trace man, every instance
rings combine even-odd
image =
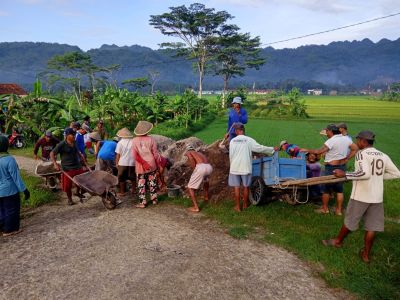
[[[328,139],[320,149],[302,149],[299,151],[319,155],[325,155],[325,169],[323,175],[333,175],[333,170],[337,169],[346,170],[346,164],[355,154],[358,149],[356,144],[353,143],[349,138],[342,135],[335,124],[330,124],[325,128]],[[343,181],[338,183],[321,185],[322,199],[322,207],[316,210],[317,213],[324,214],[329,214],[329,210],[328,206],[331,193],[336,193],[337,203],[335,214],[338,216],[342,216],[343,192]]]
[[[119,140],[116,136],[112,141],[101,141],[100,144],[100,149],[97,156],[96,165],[96,170],[111,171],[115,175],[117,175],[117,172],[115,164],[115,155],[116,157],[115,151]],[[93,132],[91,134],[95,133],[97,132]]]
[[[132,153],[133,141],[132,143],[133,135],[127,128],[123,128],[116,133],[117,137],[120,138],[115,150],[116,155],[115,158],[115,164],[117,167],[118,172],[119,190],[118,196],[122,197],[126,195],[126,181],[130,180],[132,184],[131,193],[134,194],[135,190],[136,179],[135,168],[135,161]]]
[[[240,187],[243,186],[243,210],[249,206],[249,187],[251,183],[252,175],[252,152],[267,154],[271,155],[278,150],[278,147],[269,147],[258,144],[254,139],[245,135],[245,129],[243,124],[238,122],[233,124],[233,128],[235,132],[236,137],[230,141],[229,155],[230,159],[230,170],[228,184],[234,188],[235,198],[235,205],[234,209],[239,212],[241,211],[240,198]]]
[[[199,212],[200,210],[196,200],[195,194],[195,190],[199,189],[203,182],[204,197],[204,201],[209,201],[209,177],[213,170],[212,166],[209,163],[205,155],[196,151],[193,146],[189,145],[185,154],[188,159],[188,165],[194,170],[190,178],[188,185],[188,189],[191,199],[194,205],[187,210],[193,212]]]
[[[50,156],[56,170],[61,170],[65,173],[62,174],[62,188],[64,192],[66,192],[68,200],[68,205],[76,204],[72,200],[72,188],[73,182],[69,177],[73,178],[75,176],[84,173],[81,162],[86,162],[84,157],[77,148],[75,140],[75,131],[71,128],[67,128],[65,131],[65,140],[61,142],[51,151]],[[56,162],[56,158],[57,154],[60,154],[61,160],[61,166]],[[77,193],[82,203],[83,196],[79,188]]]
[[[334,175],[339,178],[344,177],[349,180],[353,181],[352,191],[345,215],[344,224],[336,238],[322,241],[325,246],[341,247],[344,239],[349,233],[358,229],[359,221],[363,218],[365,231],[364,242],[364,247],[360,252],[361,259],[367,264],[370,260],[370,253],[374,240],[375,232],[384,232],[384,218],[383,195],[384,184],[382,180],[400,178],[400,172],[387,155],[373,147],[375,136],[373,132],[365,130],[360,132],[357,136],[357,145],[361,151],[357,151],[355,162],[355,171],[346,173],[341,169],[334,170]]]
[[[60,141],[54,137],[53,136],[51,131],[46,131],[45,136],[39,139],[35,145],[34,150],[34,156],[35,160],[39,160],[38,155],[39,148],[42,148],[41,153],[41,159],[44,161],[49,161],[50,159],[50,153],[56,146]]]
[[[337,125],[337,126],[340,132],[343,136],[345,136],[351,140],[352,140],[350,136],[348,134],[347,124],[343,122],[338,124]]]
[[[109,136],[104,125],[104,121],[102,120],[100,120],[97,125],[96,129],[94,130],[97,131],[100,135],[102,140],[104,140],[108,139],[108,135]]]
[[[235,97],[232,102],[233,109],[232,107],[229,111],[228,120],[228,127],[227,132],[225,136],[225,139],[229,137],[229,141],[233,139],[236,135],[234,130],[232,127],[234,123],[239,122],[243,124],[247,124],[248,118],[246,109],[240,108],[243,103],[241,97]]]
[[[86,147],[85,140],[85,135],[89,132],[90,128],[85,124],[83,124],[81,128],[77,131],[75,139],[76,139],[76,145],[81,154],[86,158],[87,156],[85,151]]]

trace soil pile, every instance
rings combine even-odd
[[[158,150],[161,153],[167,150],[169,146],[175,142],[175,141],[170,138],[161,135],[151,134],[153,135],[149,135],[156,141]]]
[[[215,202],[221,200],[230,198],[230,190],[228,186],[229,162],[229,154],[218,147],[219,141],[217,141],[210,145],[205,145],[200,139],[193,137],[192,137],[178,141],[171,145],[163,154],[165,156],[173,160],[174,164],[168,173],[167,183],[168,185],[175,184],[180,185],[186,194],[186,187],[189,181],[192,171],[192,170],[186,163],[185,154],[187,146],[191,145],[198,151],[204,154],[208,159],[213,168],[213,172],[210,178],[210,199]]]
[[[35,171],[37,175],[44,175],[58,173],[60,172],[58,171],[54,168],[54,164],[51,162],[44,162],[36,166],[36,171]]]

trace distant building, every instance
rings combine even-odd
[[[337,90],[331,90],[329,93],[330,96],[337,96],[338,92]]]
[[[317,96],[322,95],[322,89],[309,89],[308,91],[307,89],[307,94],[310,95],[315,95]]]
[[[259,95],[264,95],[273,93],[275,91],[272,89],[257,89],[252,93]]]
[[[28,94],[23,88],[16,84],[11,83],[13,84],[7,83],[9,84],[4,84],[0,83],[0,95],[5,95],[12,94],[20,96],[27,96]]]

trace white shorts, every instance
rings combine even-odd
[[[191,176],[188,184],[188,188],[195,189],[199,189],[199,188],[203,181],[208,181],[208,178],[214,170],[210,164],[201,163],[202,164],[197,164]]]

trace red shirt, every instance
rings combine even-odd
[[[52,136],[48,142],[45,137],[40,138],[35,145],[34,150],[34,154],[37,155],[39,148],[42,147],[42,152],[41,156],[46,159],[49,159],[50,157],[50,153],[55,147],[59,142],[59,140],[53,137]]]

